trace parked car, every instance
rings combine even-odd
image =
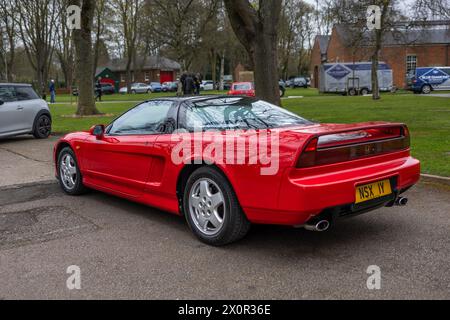
[[[210,91],[214,90],[214,82],[210,80],[206,80],[202,81],[202,82],[200,86],[200,89],[204,91]]]
[[[178,83],[176,82],[164,82],[162,85],[162,91],[165,92],[176,92],[178,89]]]
[[[244,96],[255,97],[255,93],[254,84],[250,82],[241,82],[239,83],[233,83],[229,92],[228,91],[228,95],[239,95]],[[284,97],[285,93],[285,91],[284,82],[280,81],[279,83],[280,97]]]
[[[217,246],[229,244],[244,237],[253,223],[301,226],[312,231],[327,231],[339,218],[365,213],[385,206],[406,205],[407,201],[403,194],[420,179],[420,162],[410,156],[410,137],[408,127],[402,123],[374,122],[350,124],[318,124],[264,101],[246,97],[217,96],[213,97],[197,96],[193,97],[155,99],[141,103],[106,126],[102,125],[93,126],[89,131],[72,133],[61,138],[54,147],[56,174],[63,191],[70,195],[78,195],[91,188],[162,209],[184,217],[194,234],[203,242]],[[259,138],[276,135],[275,143],[280,153],[272,153],[271,163],[257,161],[250,164],[236,152],[235,145],[245,154],[258,154],[254,144]],[[211,150],[218,150],[217,141],[225,152],[214,162]],[[274,146],[267,141],[263,150]]]
[[[131,84],[131,93],[134,94],[150,93],[151,91],[151,86],[144,83],[135,83]],[[128,92],[127,87],[124,87],[119,90],[120,95],[121,94],[127,94]]]
[[[102,94],[105,95],[111,95],[115,93],[115,89],[113,85],[109,84],[101,84]],[[74,88],[72,91],[72,93],[74,96],[78,96],[79,95],[78,88]],[[94,85],[94,92],[96,91],[96,87]]]
[[[304,77],[298,77],[291,79],[289,82],[290,87],[293,88],[303,87],[304,88],[308,88],[308,80]]]
[[[428,94],[432,91],[446,90],[450,90],[450,67],[419,67],[412,71],[407,75],[407,83],[409,90],[418,93]]]
[[[103,96],[104,95],[111,95],[115,93],[115,89],[113,85],[111,84],[101,84],[101,88]]]
[[[235,95],[242,96],[255,97],[255,91],[254,84],[251,82],[236,82],[238,83],[233,83],[229,92],[228,91],[228,95]]]
[[[14,84],[2,83],[0,86],[0,138],[26,134],[32,134],[35,138],[40,139],[48,138],[51,132],[52,119],[47,102],[41,99],[33,89],[31,85],[25,84]]]
[[[151,90],[151,92],[157,92],[155,93],[162,92],[162,87],[160,83],[158,82],[151,82],[149,86],[150,86]]]

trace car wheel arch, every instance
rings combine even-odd
[[[56,167],[57,170],[58,168],[57,169],[58,163],[58,161],[59,155],[63,149],[68,148],[70,148],[73,152],[74,153],[77,160],[80,171],[82,170],[82,164],[79,158],[79,153],[77,149],[74,146],[72,142],[64,140],[63,140],[59,142],[59,143],[55,148],[54,156]]]
[[[50,121],[52,121],[52,117],[50,112],[48,110],[42,109],[36,115],[33,122],[33,131],[35,130],[37,123],[38,119],[43,115],[45,115],[49,117],[50,119]]]
[[[56,147],[54,155],[54,158],[56,166],[58,166],[58,159],[59,155],[63,149],[67,147],[72,149],[73,150],[74,150],[71,145],[71,144],[65,141],[61,141],[63,142],[59,142],[59,143]]]
[[[204,167],[208,167],[220,173],[226,180],[230,185],[236,195],[239,202],[239,196],[234,184],[224,169],[220,166],[214,163],[213,164],[209,164],[203,161],[197,165],[193,160],[190,164],[187,164],[183,167],[178,175],[176,186],[176,192],[177,198],[179,202],[180,213],[184,215],[183,208],[183,203],[184,189],[187,183],[189,178],[193,173],[199,169]]]
[[[50,120],[50,124],[52,124],[52,117],[50,111],[45,109],[43,109],[39,111],[34,118],[33,123],[33,125],[31,129],[31,133],[33,133],[35,132],[38,121],[41,116],[44,115],[48,116]]]

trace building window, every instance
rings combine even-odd
[[[406,69],[407,73],[413,72],[416,70],[417,64],[417,56],[415,55],[407,55],[406,60]]]
[[[144,76],[145,74],[145,82],[149,82],[150,80],[150,76],[149,72],[145,72]]]

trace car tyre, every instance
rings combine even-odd
[[[70,147],[64,147],[60,152],[58,156],[57,168],[58,174],[58,180],[60,185],[62,189],[65,193],[73,196],[80,195],[86,193],[87,189],[83,184],[82,180],[82,176],[79,167],[75,154]]]
[[[369,90],[367,88],[363,88],[362,90],[361,88],[360,94],[364,96],[365,95],[369,94]]]
[[[356,96],[357,94],[357,93],[356,89],[352,88],[348,90],[348,95],[351,96]]]
[[[210,167],[202,167],[194,172],[188,179],[184,192],[183,201],[183,209],[188,224],[193,233],[203,242],[209,245],[216,246],[223,246],[237,241],[243,238],[248,233],[251,224],[247,219],[239,203],[236,195],[232,187],[225,176],[217,169]]]
[[[430,94],[432,90],[430,85],[424,85],[422,88],[422,93],[425,94]]]
[[[37,139],[45,139],[49,137],[51,133],[51,128],[52,122],[50,116],[46,114],[41,114],[36,118],[33,131],[33,136]]]

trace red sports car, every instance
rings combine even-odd
[[[86,132],[71,133],[60,139],[53,150],[57,177],[63,190],[70,195],[78,195],[91,188],[165,210],[185,217],[191,229],[200,240],[212,245],[225,245],[246,236],[251,224],[275,224],[301,227],[315,231],[326,231],[338,218],[364,213],[384,206],[405,205],[408,200],[401,195],[419,180],[420,162],[410,156],[410,135],[407,127],[400,123],[374,122],[351,124],[324,124],[314,123],[266,102],[249,97],[204,96],[184,98],[163,98],[144,102],[119,117],[108,126],[99,125]]]

